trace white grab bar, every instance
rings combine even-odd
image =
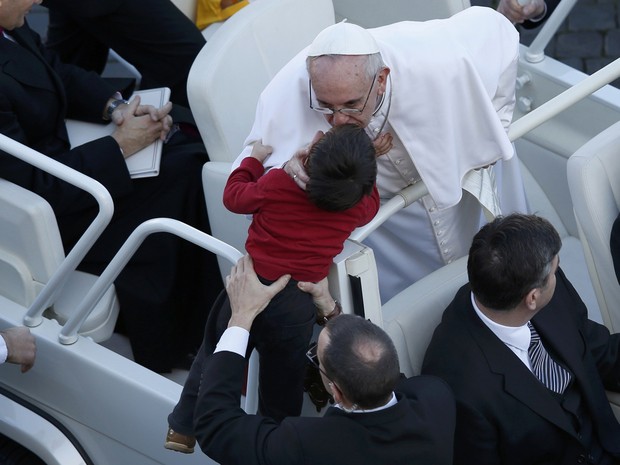
[[[180,221],[168,218],[155,218],[146,221],[138,226],[131,234],[90,289],[78,306],[75,312],[63,326],[59,334],[59,341],[66,345],[75,343],[78,339],[78,331],[92,310],[145,239],[151,234],[159,232],[165,232],[173,234],[228,259],[234,265],[244,255],[233,247],[207,234]]]
[[[87,192],[93,196],[99,205],[99,211],[95,218],[75,245],[52,275],[49,281],[37,296],[24,317],[24,324],[31,327],[38,326],[42,321],[42,314],[52,303],[64,285],[71,272],[75,270],[80,262],[111,220],[114,209],[112,198],[104,186],[97,181],[0,133],[0,149],[42,170]]]
[[[381,206],[376,216],[367,224],[353,231],[349,238],[358,241],[363,241],[373,231],[386,221],[391,215],[404,208],[428,194],[428,190],[422,181],[419,181],[403,189]]]
[[[589,76],[582,81],[576,84],[519,119],[511,124],[509,135],[510,140],[514,141],[558,114],[579,101],[587,97],[605,85],[620,77],[620,57],[600,70]]]
[[[530,45],[525,55],[526,60],[529,62],[536,63],[541,61],[545,58],[544,50],[572,9],[578,0],[562,0],[547,20],[540,31]]]

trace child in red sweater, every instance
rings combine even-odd
[[[305,356],[317,317],[312,297],[298,288],[298,281],[318,282],[326,277],[333,259],[342,250],[344,242],[354,229],[369,222],[377,213],[380,203],[376,185],[375,147],[362,128],[352,125],[333,128],[311,146],[306,163],[309,181],[304,192],[282,169],[272,169],[265,173],[263,163],[272,150],[257,142],[251,153],[229,177],[224,193],[224,205],[233,212],[253,215],[245,248],[252,258],[255,270],[263,283],[268,284],[286,274],[293,276],[286,288],[277,295],[255,321],[251,330],[248,354],[256,347],[260,357],[259,388],[259,414],[281,421],[285,416],[299,416],[303,401],[303,384],[306,362]],[[191,369],[179,402],[169,417],[169,428],[166,448],[190,453],[194,445],[192,433],[193,408],[198,390],[202,358],[213,352],[215,344],[226,327],[230,316],[228,300],[224,291],[210,314],[203,345]]]

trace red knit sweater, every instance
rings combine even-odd
[[[367,223],[376,215],[380,202],[376,185],[371,196],[365,196],[352,208],[339,212],[332,212],[321,209],[311,203],[306,194],[282,169],[272,169],[263,175],[264,167],[258,160],[248,156],[230,176],[224,191],[224,205],[232,212],[243,214],[253,214],[253,220],[249,230],[245,248],[252,258],[256,272],[265,279],[274,280],[285,274],[291,274],[294,280],[316,282],[327,276],[332,259],[342,251],[344,242],[354,229]]]

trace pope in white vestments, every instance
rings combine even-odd
[[[389,131],[394,144],[387,153],[379,157],[377,183],[382,201],[388,200],[401,189],[420,180],[426,184],[429,194],[391,217],[363,242],[373,248],[377,262],[381,298],[384,303],[407,286],[440,267],[467,254],[472,238],[486,217],[527,210],[519,169],[513,146],[507,136],[515,102],[515,84],[518,56],[518,32],[504,16],[489,8],[471,7],[447,19],[418,22],[402,22],[378,28],[361,31],[372,36],[389,71],[384,97],[367,125],[367,131],[372,138]],[[243,151],[234,164],[233,169],[250,153],[252,144],[259,139],[274,150],[265,167],[281,166],[301,148],[308,144],[318,130],[327,131],[330,126],[325,115],[310,109],[309,80],[306,61],[310,49],[316,51],[317,46],[314,42],[289,62],[273,79],[260,96],[254,124]],[[342,22],[321,32],[315,42],[333,34],[338,37]],[[346,50],[334,54],[347,55]]]

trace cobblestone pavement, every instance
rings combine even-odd
[[[550,56],[588,74],[594,73],[620,56],[620,0],[579,0],[545,51]],[[536,30],[527,30],[521,29],[521,41],[528,45],[536,34]],[[495,7],[498,0],[471,0],[472,5],[488,6]],[[620,79],[613,82],[616,87],[620,87]]]

